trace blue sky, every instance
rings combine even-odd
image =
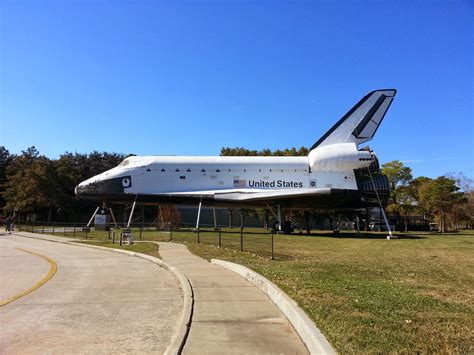
[[[381,161],[402,160],[418,175],[434,177],[450,171],[461,171],[474,178],[474,126],[473,41],[474,5],[469,1],[129,1],[0,1],[0,143],[16,154],[33,144],[44,154],[53,158],[66,151],[89,152],[94,150],[151,155],[218,155],[222,146],[242,146],[253,149],[310,146],[367,92],[380,88],[397,88],[397,96],[370,146],[375,150]]]

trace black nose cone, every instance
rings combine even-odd
[[[123,176],[121,177],[103,180],[99,180],[80,184],[75,188],[75,193],[77,197],[83,199],[106,200],[111,198],[115,198],[119,196],[124,194],[126,188],[132,187],[132,180],[131,176]]]

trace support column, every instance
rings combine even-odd
[[[136,201],[135,200],[132,206],[129,218],[127,225],[127,228],[129,228],[133,217],[134,210],[136,205]]]
[[[196,225],[195,229],[198,230],[199,228],[200,217],[202,204],[202,198],[199,203],[198,212],[197,218]]]
[[[87,224],[86,226],[89,227],[98,211],[100,207],[101,206],[98,206],[93,214],[91,218]]]
[[[381,210],[386,226],[389,235],[387,237],[388,241],[389,240],[393,237],[392,235],[392,231],[391,231],[389,223],[384,210],[382,207]]]
[[[278,209],[277,211],[279,212],[277,212],[279,227],[279,231],[282,231],[282,226],[281,213],[281,209],[279,203],[278,205]]]
[[[113,211],[111,207],[109,208],[110,214],[115,225],[115,229],[116,228],[118,227]]]
[[[214,224],[214,230],[217,230],[217,221],[216,214],[216,210],[217,209],[213,208],[213,212]]]

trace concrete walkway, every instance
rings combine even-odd
[[[0,233],[0,301],[16,296],[14,301],[0,307],[0,354],[72,354],[163,353],[170,343],[183,307],[182,291],[175,277],[167,270],[145,260],[116,253],[22,237],[18,235]],[[50,268],[46,258],[54,262],[58,270],[50,280],[27,294],[23,292],[43,278]],[[38,237],[64,242],[64,238],[42,236]]]
[[[175,243],[160,243],[160,255],[166,263],[179,269],[186,275],[192,286],[195,300],[194,309],[190,331],[183,352],[185,354],[219,353],[262,354],[306,354],[307,350],[287,320],[266,295],[244,279],[234,273],[194,255],[184,245]]]

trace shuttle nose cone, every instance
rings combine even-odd
[[[115,178],[103,179],[104,178],[95,177],[82,182],[76,186],[74,191],[76,196],[81,199],[100,200],[110,199],[118,197],[124,193],[124,188],[132,188],[132,179],[130,175]]]
[[[86,194],[88,189],[87,190],[87,185],[83,182],[76,186],[74,190],[76,197],[82,197]]]

